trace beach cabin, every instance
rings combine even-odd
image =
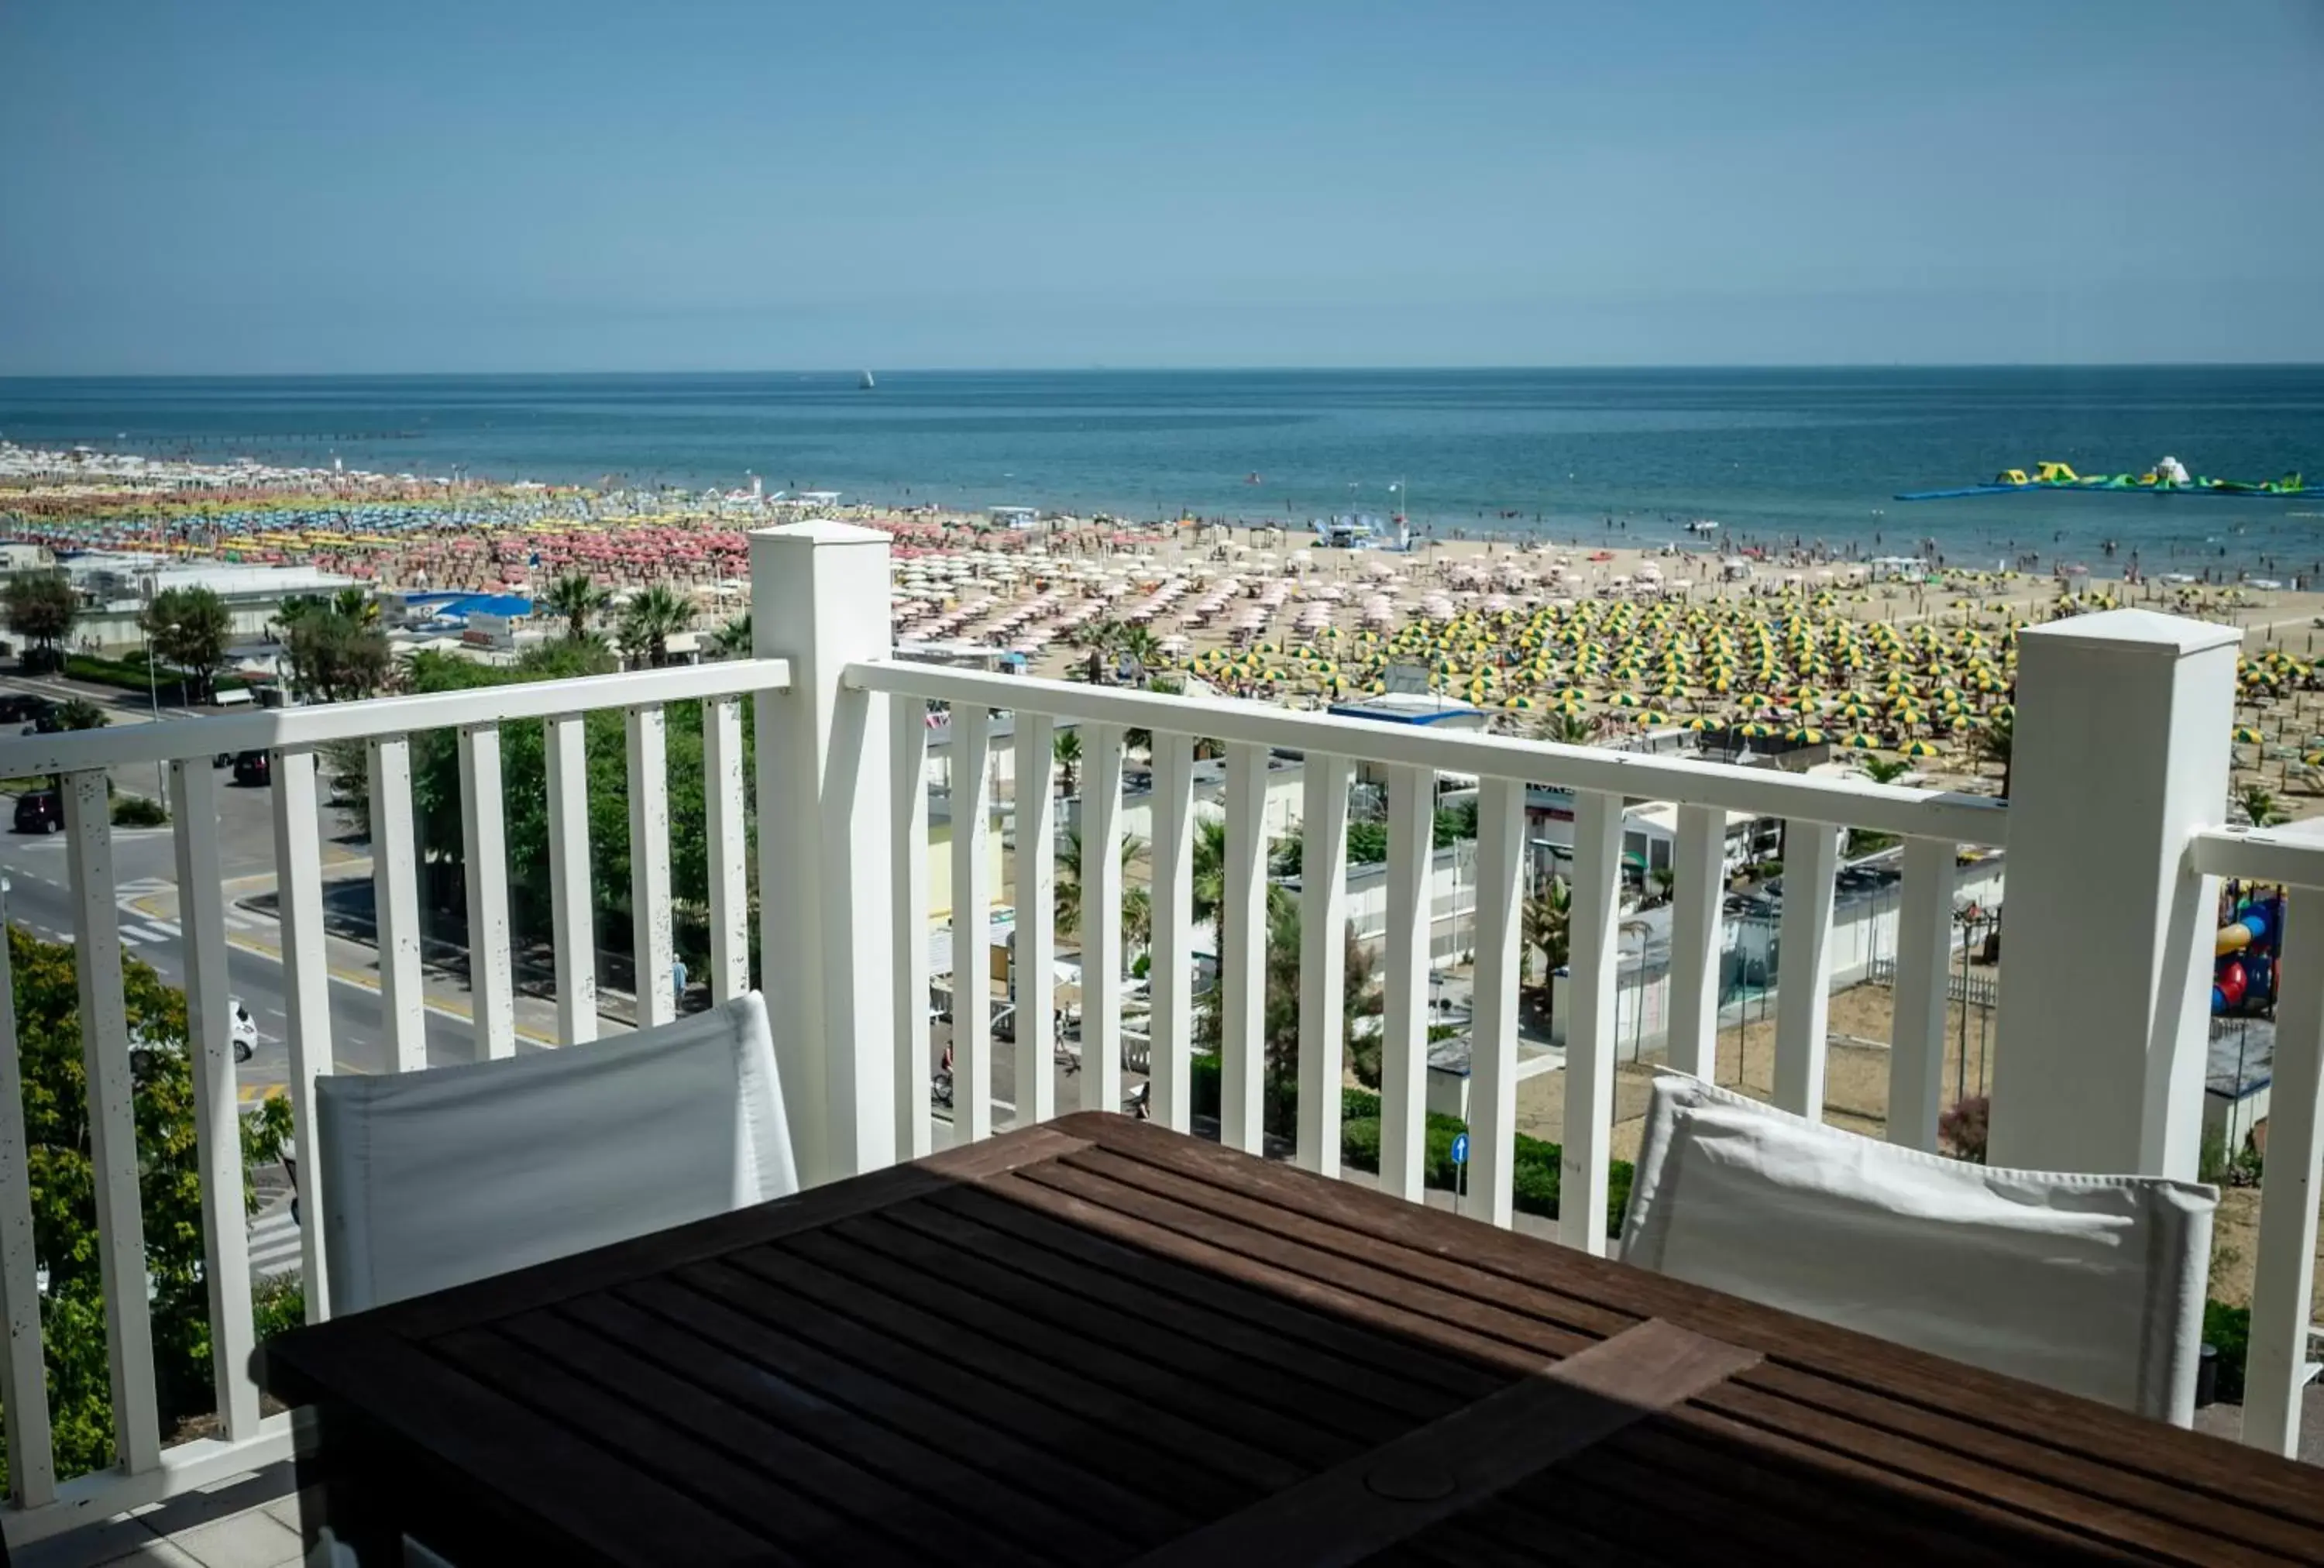
[[[1014,505],[995,505],[988,508],[988,514],[997,525],[1014,530],[1030,531],[1038,528],[1040,513],[1037,508]]]

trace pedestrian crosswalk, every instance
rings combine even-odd
[[[255,1280],[298,1273],[301,1265],[300,1229],[290,1214],[290,1197],[287,1194],[271,1202],[249,1223],[249,1259],[252,1277]]]
[[[179,940],[182,935],[181,928],[171,922],[153,920],[143,926],[122,922],[117,927],[122,942],[132,946]]]

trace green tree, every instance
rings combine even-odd
[[[1083,752],[1079,729],[1057,730],[1053,738],[1053,758],[1056,766],[1059,793],[1069,798],[1078,794],[1079,770]]]
[[[622,650],[633,664],[660,669],[669,662],[668,641],[692,629],[696,614],[692,602],[669,585],[656,583],[644,589],[624,608],[617,633]]]
[[[1059,937],[1074,935],[1080,931],[1084,885],[1084,859],[1082,837],[1078,829],[1069,830],[1056,856],[1055,929]],[[1124,835],[1120,844],[1120,862],[1125,873],[1133,858],[1144,850],[1144,841],[1131,835]],[[1130,892],[1125,874],[1122,882],[1126,909]],[[1138,945],[1130,942],[1125,935],[1125,952]]]
[[[1296,902],[1286,900],[1269,909],[1266,950],[1262,1023],[1266,1081],[1286,1088],[1296,1084],[1303,964],[1301,916]],[[1376,1087],[1379,1081],[1379,1038],[1378,1021],[1384,1004],[1373,962],[1350,926],[1343,927],[1342,1050],[1360,1080]],[[1222,1040],[1222,994],[1214,989],[1197,1008],[1193,1034],[1198,1048],[1217,1051]],[[1270,1101],[1292,1097],[1269,1095]]]
[[[1862,759],[1858,764],[1859,770],[1868,779],[1878,784],[1894,784],[1912,770],[1913,765],[1910,760],[1900,758],[1886,758],[1868,756]]]
[[[37,645],[35,655],[24,661],[29,669],[57,669],[62,666],[62,652],[57,646],[67,639],[80,610],[80,596],[62,573],[23,574],[10,579],[5,591],[5,613],[8,631],[16,637],[29,640]]]
[[[576,641],[585,641],[592,632],[592,623],[611,606],[611,594],[594,582],[586,573],[573,573],[558,577],[541,597],[541,604],[551,613],[566,620],[567,639]]]
[[[1554,742],[1575,745],[1589,745],[1596,737],[1598,725],[1595,720],[1580,715],[1551,714],[1541,723],[1540,736]]]
[[[350,586],[341,589],[333,598],[329,605],[334,613],[359,627],[371,627],[379,623],[382,613],[380,603],[368,589],[361,586]]]
[[[192,700],[205,703],[214,699],[216,673],[226,662],[231,634],[231,615],[224,600],[209,587],[197,586],[165,589],[152,599],[141,615],[141,627],[149,638],[154,653],[186,673],[190,684]]]
[[[2235,799],[2254,828],[2263,828],[2279,825],[2290,819],[2280,807],[2273,793],[2260,784],[2250,784],[2236,791]]]
[[[1526,900],[1522,911],[1522,940],[1526,953],[1540,952],[1544,957],[1544,1010],[1548,1010],[1554,1001],[1554,971],[1570,961],[1572,888],[1563,878],[1553,876],[1538,892]]]
[[[1190,888],[1193,918],[1197,925],[1209,923],[1213,928],[1218,952],[1223,956],[1228,951],[1229,926],[1227,916],[1227,830],[1223,817],[1202,817],[1194,824]],[[1270,921],[1283,910],[1296,907],[1286,890],[1268,880],[1265,898]],[[1260,874],[1265,877],[1267,867],[1263,858]]]
[[[293,697],[305,703],[360,700],[378,694],[388,683],[394,661],[385,636],[380,629],[318,603],[302,608],[283,627],[288,686]]]
[[[1998,713],[1987,719],[1984,726],[1977,732],[1977,749],[1982,758],[1997,765],[2004,773],[2004,798],[2007,795],[2014,752],[2014,713]]]
[[[60,1479],[104,1468],[115,1459],[95,1204],[90,1126],[73,946],[42,942],[11,926],[9,940],[32,1198],[33,1253],[50,1277],[42,1310],[52,1426]],[[124,997],[132,1039],[131,1075],[158,1401],[165,1437],[185,1421],[215,1408],[199,1181],[184,998],[142,962],[123,955]],[[269,1098],[242,1120],[245,1166],[275,1162],[290,1129],[287,1101]],[[262,1301],[262,1320],[281,1315]]]
[[[583,715],[593,906],[600,946],[617,954],[628,951],[632,923],[626,731],[622,711],[607,708]],[[708,855],[700,703],[684,702],[664,708],[672,897],[678,951],[692,968],[707,963]],[[501,726],[505,852],[510,872],[511,923],[520,941],[546,941],[553,931],[549,874],[549,823],[543,724],[524,721]],[[430,918],[441,927],[455,927],[463,917],[465,862],[460,826],[460,787],[456,737],[439,730],[412,737],[413,795]],[[414,659],[407,679],[415,693],[469,688],[607,673],[612,658],[595,641],[557,641],[528,650],[512,667],[486,666],[450,655]],[[754,778],[755,725],[744,724],[743,778]],[[756,813],[745,810],[746,839],[755,844]],[[358,756],[348,761],[359,779],[363,765]]]
[[[725,659],[745,659],[752,656],[754,642],[752,613],[747,611],[725,622],[712,633],[712,646],[719,657]]]
[[[53,715],[60,730],[69,731],[86,731],[107,727],[112,722],[110,713],[92,701],[79,697],[71,697],[58,705]]]

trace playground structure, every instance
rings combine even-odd
[[[2221,891],[2221,923],[2215,937],[2215,971],[2210,1010],[2215,1017],[2247,1017],[2271,1014],[2281,980],[2278,973],[2284,902],[2282,888],[2230,881]]]

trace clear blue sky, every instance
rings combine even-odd
[[[2324,0],[1501,0],[1493,4],[853,0],[841,4],[462,0],[318,5],[293,0],[79,0],[0,6],[0,374],[1250,364],[1547,364],[2324,360]]]

